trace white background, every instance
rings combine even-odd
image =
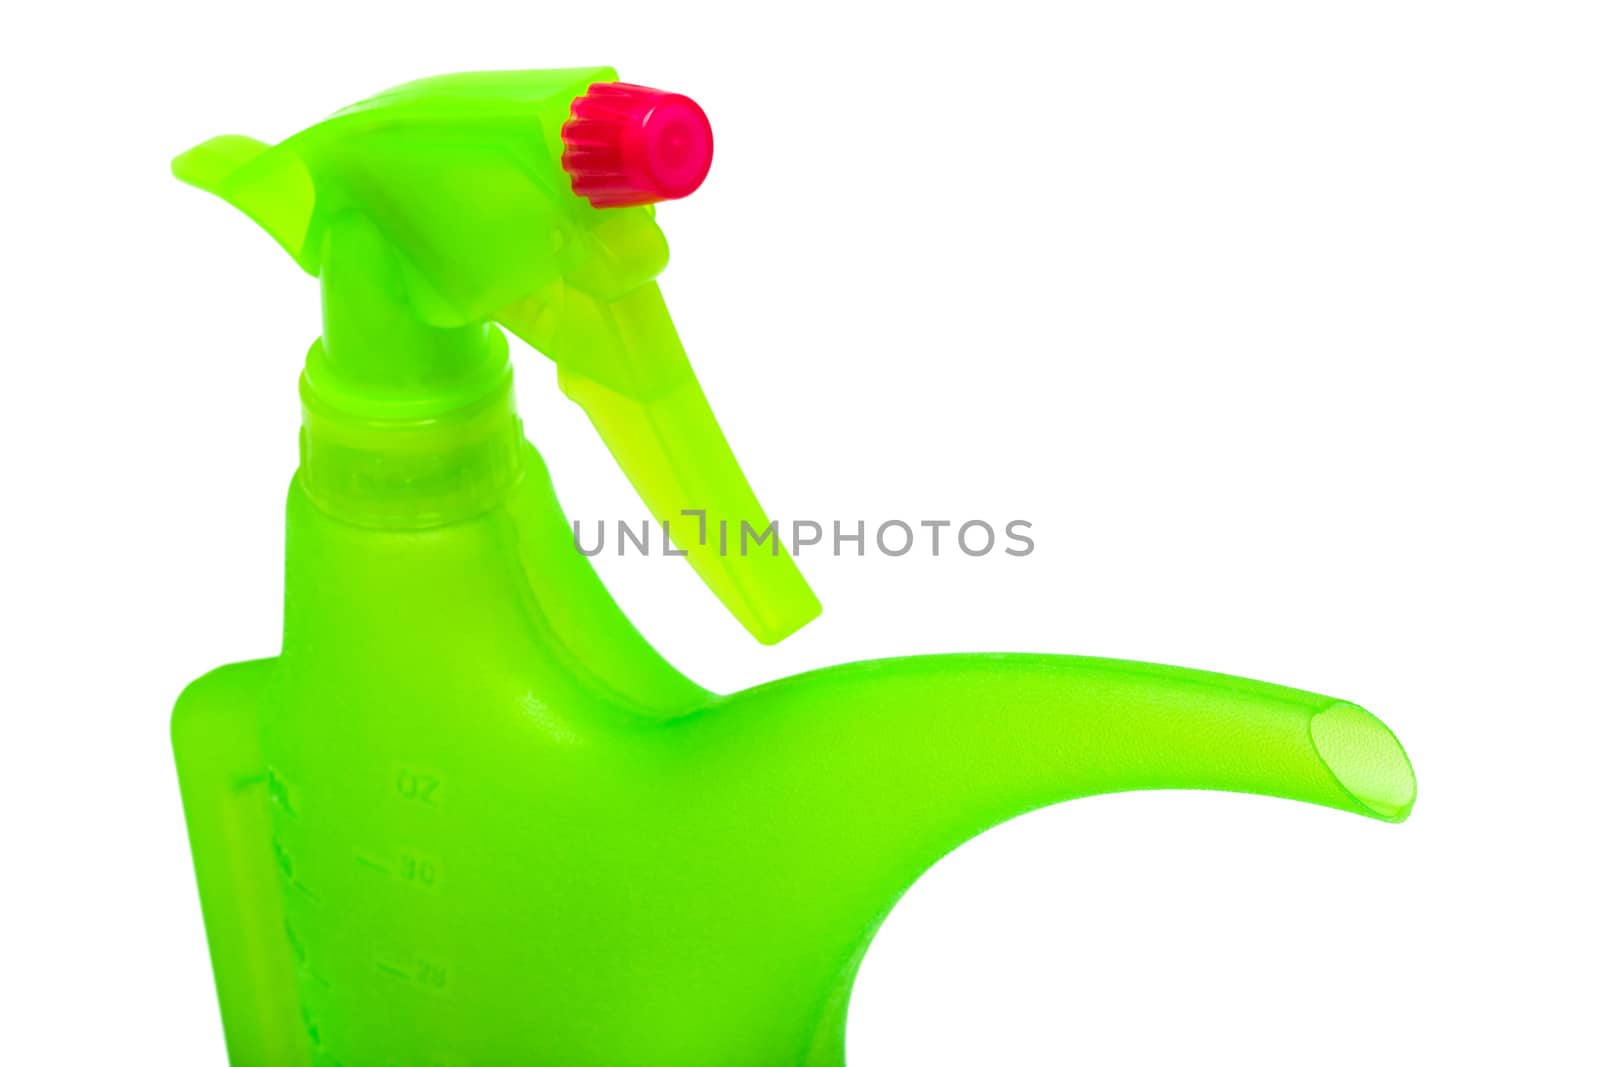
[[[454,3],[25,5],[7,12],[3,37],[5,385],[0,795],[1,1062],[222,1064],[222,1047],[165,728],[172,699],[192,675],[277,648],[283,493],[295,461],[296,370],[318,328],[315,286],[242,216],[169,179],[169,156],[222,131],[275,140],[387,84],[456,69],[613,63],[628,79],[689,92],[717,127],[718,161],[701,193],[660,213],[676,252],[663,286],[712,402],[765,503],[780,517],[1032,520],[1038,545],[1031,558],[803,558],[826,615],[777,650],[752,643],[677,560],[601,559],[602,573],[646,634],[698,680],[725,689],[843,659],[965,649],[1068,650],[1209,667],[1331,693],[1369,706],[1406,741],[1421,783],[1414,819],[1399,827],[1253,796],[1142,794],[1078,801],[1007,824],[946,859],[911,892],[871,949],[851,1011],[851,1065],[1597,1063],[1595,359],[1600,355],[1600,40],[1592,5],[1518,2],[787,4]],[[542,357],[518,351],[521,407],[573,516],[633,516],[642,509]]]

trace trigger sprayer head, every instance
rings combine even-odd
[[[352,106],[274,146],[236,135],[213,138],[175,159],[176,176],[225,199],[264,227],[322,287],[323,332],[307,361],[302,392],[323,411],[367,425],[419,424],[457,412],[507,388],[508,366],[502,326],[554,361],[562,390],[584,409],[623,472],[707,585],[754,636],[767,644],[781,640],[816,616],[821,608],[750,489],[696,379],[654,279],[667,263],[667,246],[648,204],[690,195],[707,176],[714,143],[705,113],[687,97],[617,81],[613,68],[466,73],[407,83]],[[746,529],[759,539],[745,552]]]

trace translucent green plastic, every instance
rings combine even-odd
[[[177,703],[172,730],[211,955],[233,1067],[733,1067],[842,1064],[850,987],[871,937],[899,896],[939,857],[997,822],[1064,799],[1131,789],[1219,789],[1286,797],[1398,822],[1408,814],[1416,787],[1405,755],[1386,726],[1353,704],[1261,682],[1131,662],[1039,655],[946,655],[843,665],[725,696],[707,692],[669,666],[629,624],[578,550],[543,463],[516,420],[500,322],[548,354],[652,509],[670,519],[684,509],[766,525],[701,395],[653,282],[666,250],[649,208],[594,210],[572,195],[559,165],[559,128],[573,97],[610,69],[435,78],[383,94],[275,147],[221,137],[178,158],[176,173],[244,209],[323,283],[325,331],[306,363],[301,465],[289,493],[284,643],[278,657],[224,667],[192,683]],[[689,561],[758,639],[776,641],[817,614],[817,603],[788,556],[723,557],[690,541]]]

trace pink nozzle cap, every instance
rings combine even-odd
[[[710,124],[701,108],[686,96],[619,82],[593,84],[571,104],[571,118],[562,127],[563,152],[562,165],[571,178],[573,191],[598,208],[641,205],[688,196],[703,182],[712,160],[713,140]]]

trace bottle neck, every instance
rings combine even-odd
[[[357,525],[391,529],[419,529],[445,525],[473,517],[498,505],[522,475],[522,433],[515,407],[509,363],[487,390],[457,406],[422,417],[384,417],[348,412],[318,391],[310,374],[301,378],[303,413],[298,481],[312,502],[331,516]]]

